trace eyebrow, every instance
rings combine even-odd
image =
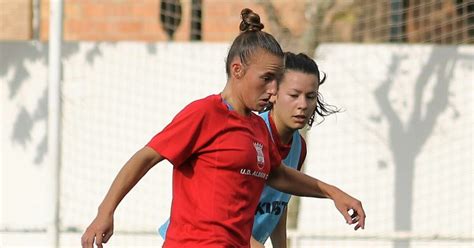
[[[263,74],[264,75],[269,75],[275,77],[278,81],[282,81],[280,80],[282,79],[284,74],[283,71],[268,71]]]
[[[303,91],[293,88],[290,88],[290,90],[296,91],[298,93],[303,93]],[[304,94],[317,94],[317,92],[316,91],[313,91],[309,92]]]
[[[278,78],[278,73],[274,72],[266,71],[268,72],[265,72],[261,75],[264,76],[271,76],[276,78],[277,76]]]

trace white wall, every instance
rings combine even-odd
[[[375,45],[336,44],[324,44],[318,48],[317,59],[322,70],[328,74],[328,81],[320,87],[320,91],[328,102],[344,109],[342,113],[329,117],[320,125],[313,128],[309,133],[309,146],[311,150],[307,159],[306,172],[333,183],[361,199],[368,214],[366,234],[377,236],[390,235],[390,231],[411,232],[420,239],[436,235],[446,237],[472,237],[473,225],[473,141],[473,108],[474,48],[469,46]],[[309,231],[342,235],[355,235],[351,228],[345,224],[331,202],[303,198],[299,221],[302,228],[311,227]],[[413,242],[412,247],[433,247],[440,245],[451,247],[470,247],[471,242]],[[376,247],[405,247],[403,241],[369,244]],[[398,186],[395,173],[397,167],[401,169]],[[411,208],[403,210],[403,205],[411,200]],[[410,168],[414,168],[412,174],[408,173]],[[341,243],[336,247],[345,247]]]
[[[409,232],[455,236],[472,236],[473,225],[472,202],[473,189],[472,154],[472,82],[474,67],[474,46],[418,46],[326,44],[319,47],[317,60],[322,70],[328,74],[328,80],[320,89],[327,102],[343,108],[344,112],[328,118],[309,132],[308,142],[307,173],[337,185],[361,199],[368,213],[367,229],[355,235],[390,234],[395,230],[403,231],[407,216],[411,216]],[[117,172],[130,156],[166,125],[183,106],[193,100],[220,91],[225,83],[224,62],[228,44],[176,43],[124,43],[69,43],[64,46],[62,160],[61,203],[62,228],[73,233],[62,237],[62,245],[77,246],[79,233],[94,217],[97,207]],[[21,43],[0,43],[1,62],[0,71],[0,143],[1,211],[0,226],[2,247],[20,244],[7,229],[44,229],[47,224],[50,205],[46,143],[46,48],[43,44]],[[152,232],[168,215],[170,201],[171,165],[160,164],[145,177],[120,206],[116,215],[116,231],[121,232]],[[330,202],[326,200],[303,199],[300,215],[300,230],[308,232],[354,235]],[[414,164],[413,174],[407,178],[413,182],[411,197],[395,190],[395,167]],[[411,210],[398,212],[400,220],[396,225],[394,207],[396,201],[402,202],[413,198]],[[302,240],[301,246],[323,245],[344,247],[340,241]],[[360,241],[360,246],[392,247],[392,241]],[[153,238],[139,246],[159,245],[162,240]],[[429,241],[426,245],[413,242],[412,246],[433,247],[438,243]],[[30,244],[47,245],[47,241],[33,238]],[[125,239],[116,238],[113,244],[126,246]],[[385,88],[388,94],[376,94]]]

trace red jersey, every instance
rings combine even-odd
[[[249,247],[254,215],[262,189],[270,171],[281,163],[281,159],[277,150],[271,139],[263,119],[252,113],[247,116],[242,116],[229,109],[223,101],[220,95],[212,95],[205,98],[191,103],[180,112],[164,130],[157,134],[147,145],[156,151],[173,164],[173,197],[171,209],[170,225],[167,231],[164,247]]]

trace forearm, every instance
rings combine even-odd
[[[268,179],[267,184],[278,190],[291,194],[301,196],[324,198],[329,198],[333,200],[335,205],[338,210],[344,217],[347,223],[356,225],[354,229],[356,230],[360,228],[364,229],[366,216],[363,208],[361,202],[336,187],[323,182],[282,164],[278,167],[272,170]],[[349,214],[349,210],[353,210],[353,213]]]
[[[287,238],[286,227],[287,213],[287,209],[286,207],[283,214],[282,214],[278,223],[274,229],[270,237],[272,243],[272,247],[277,248],[286,248],[287,246]]]
[[[301,172],[283,165],[273,171],[270,175],[268,179],[267,184],[278,190],[294,195],[301,196],[323,198],[332,198],[340,192],[338,188],[332,185],[323,182],[317,179],[307,175]]]
[[[126,195],[151,168],[158,162],[162,160],[161,156],[149,148],[145,147],[140,150],[131,157],[127,163],[123,166],[110,187],[108,192],[99,207],[99,214],[103,214],[112,215],[121,201]]]
[[[265,246],[254,238],[255,237],[251,236],[250,245],[251,248],[265,248]]]

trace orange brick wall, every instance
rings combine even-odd
[[[240,11],[244,8],[249,8],[260,15],[261,21],[265,26],[264,31],[271,32],[270,26],[263,8],[253,0],[230,1],[228,0],[203,0],[203,27],[202,25],[203,40],[210,41],[215,41],[232,40],[239,32],[239,24],[241,20],[240,15]],[[301,34],[307,22],[305,21],[304,8],[306,0],[273,0],[274,5],[280,17],[280,21],[290,29],[293,34],[297,35]]]
[[[64,0],[64,36],[65,40],[103,40],[107,41],[128,40],[140,40],[144,41],[167,40],[166,33],[162,30],[159,14],[159,0]],[[175,34],[175,40],[188,40],[190,24],[190,8],[189,1],[182,1],[182,11],[183,13],[180,27]],[[48,35],[48,22],[49,0],[42,0],[42,19],[41,24],[42,30],[41,39],[47,39]]]
[[[31,38],[32,22],[32,13],[31,0],[0,0],[0,40],[26,40]]]
[[[161,26],[159,6],[161,0],[64,0],[64,40],[102,40],[111,41],[122,40],[161,41],[169,39]],[[202,0],[202,41],[230,41],[238,34],[238,27],[240,20],[240,10],[246,7],[250,8],[261,15],[263,24],[267,23],[264,11],[254,0]],[[285,10],[283,21],[297,33],[302,30],[304,21],[304,13],[302,13],[305,0],[278,0],[274,2],[278,10]],[[175,34],[175,41],[188,41],[190,36],[190,26],[191,0],[181,0],[182,8],[182,19],[179,27]],[[41,37],[44,41],[48,36],[48,30],[49,0],[42,0],[41,7]],[[268,24],[265,31],[271,32]]]
[[[114,41],[125,40],[150,41],[164,41],[168,38],[162,27],[160,19],[160,0],[64,0],[64,40]],[[466,4],[463,16],[456,16],[456,10],[452,0],[411,0],[411,7],[408,11],[407,37],[410,42],[419,42],[462,43],[472,38],[468,33],[467,21],[468,16]],[[322,41],[333,41],[346,42],[350,41],[369,42],[387,42],[390,26],[388,13],[389,0],[377,1],[356,0],[360,9],[354,12],[352,17],[360,21],[362,25],[354,26],[349,22],[337,22],[325,33],[319,34]],[[256,0],[202,0],[202,40],[221,42],[230,41],[237,35],[241,9],[248,7],[260,14],[262,21],[266,26],[265,31],[272,33],[269,23],[263,10]],[[32,38],[32,0],[0,0],[0,40],[27,40]],[[287,26],[297,39],[308,24],[305,18],[305,5],[308,0],[272,0],[281,22]],[[181,23],[174,36],[175,41],[190,41],[191,0],[180,0],[182,5],[182,18]],[[49,21],[49,0],[38,0],[40,4],[40,39],[44,40],[48,39]],[[383,6],[376,10],[381,13],[370,13],[373,6]],[[354,15],[361,12],[360,16]]]
[[[263,12],[263,10],[250,1],[246,0],[240,1],[207,0],[206,0],[203,0],[203,21],[202,28],[203,40],[210,41],[215,41],[232,40],[239,32],[240,14],[240,10],[245,7],[249,7],[259,14]]]

